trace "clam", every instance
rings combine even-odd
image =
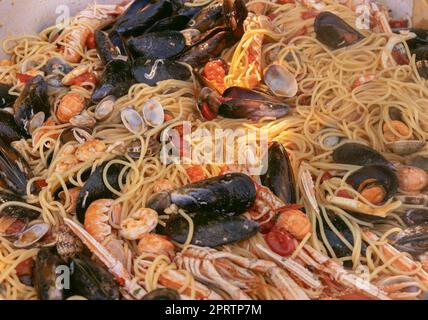
[[[82,113],[71,118],[69,122],[74,126],[79,127],[84,127],[91,128],[95,126],[96,122],[95,118],[91,115],[85,110]]]
[[[331,135],[330,136],[326,136],[322,141],[325,146],[329,147],[333,147],[339,144],[339,143],[341,139],[339,136]]]
[[[389,142],[385,145],[394,153],[400,155],[407,155],[415,153],[421,150],[426,145],[426,141],[416,140],[402,140],[400,141]]]
[[[133,133],[138,135],[142,133],[146,128],[143,119],[138,112],[134,109],[130,107],[127,107],[121,110],[121,116],[122,122],[129,132]]]
[[[284,67],[278,64],[272,64],[265,70],[264,75],[264,81],[265,83],[273,94],[279,97],[283,97],[287,98],[294,97],[297,93],[298,89],[298,85],[295,76],[289,71]]]
[[[45,113],[43,112],[38,112],[38,113],[34,115],[31,119],[29,123],[28,130],[31,135],[37,128],[38,128],[42,126],[45,120]]]
[[[18,248],[27,248],[35,244],[36,243],[46,235],[50,228],[49,224],[43,223],[39,223],[33,225],[20,234],[18,239],[14,242],[14,246]]]
[[[144,104],[142,109],[143,119],[145,123],[149,126],[153,127],[157,127],[163,124],[164,122],[164,110],[162,106],[158,101],[154,99],[150,99]]]
[[[55,58],[51,58],[43,68],[42,70],[48,74],[48,75],[61,73],[62,74],[66,74],[72,71],[73,67],[71,66],[61,58],[59,57],[53,57]]]
[[[87,128],[73,127],[71,127],[66,129],[62,132],[60,136],[60,140],[62,144],[65,144],[72,141],[76,141],[80,144],[82,144],[87,141],[92,140],[93,138],[91,134],[91,130]]]
[[[95,118],[99,121],[103,121],[107,119],[113,112],[114,108],[114,105],[117,99],[113,96],[108,96],[102,100],[96,107],[94,113]]]

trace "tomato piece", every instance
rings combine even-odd
[[[34,260],[31,258],[29,258],[21,262],[15,267],[16,275],[19,276],[32,275],[32,272]]]
[[[332,178],[333,177],[329,172],[325,172],[321,178],[321,183]]]
[[[394,48],[391,53],[391,55],[396,62],[400,65],[409,65],[410,63],[409,59],[408,59],[407,55],[403,54],[402,52],[395,48]]]
[[[95,49],[96,47],[95,39],[94,34],[95,33],[91,33],[88,37],[86,41],[86,44],[87,48],[91,49]]]
[[[199,107],[201,114],[203,117],[205,119],[209,121],[210,121],[216,118],[216,114],[213,112],[212,112],[207,103],[203,102],[204,103],[201,103]]]
[[[89,83],[96,84],[97,82],[97,78],[95,74],[91,72],[87,72],[70,80],[69,86],[70,85],[74,85],[79,86],[83,83]]]
[[[270,232],[275,225],[275,220],[273,217],[272,219],[265,223],[261,223],[259,228],[259,232],[263,234],[266,234]]]
[[[35,181],[36,185],[40,188],[43,188],[47,186],[48,185],[45,179],[39,179],[41,180],[37,180]]]
[[[402,28],[408,28],[408,20],[390,20],[389,23],[391,28],[397,28],[401,29]]]
[[[191,181],[191,182],[195,182],[203,180],[207,178],[202,166],[200,165],[195,165],[188,167],[186,170],[188,176]]]
[[[317,16],[317,12],[316,12],[313,10],[306,10],[308,11],[303,11],[301,14],[301,18],[304,20],[309,20],[307,19],[315,18]]]
[[[17,73],[16,72],[16,76],[17,78],[20,82],[25,84],[26,83],[31,79],[34,77],[32,76],[27,74]]]
[[[273,227],[271,231],[265,235],[265,239],[268,245],[272,251],[280,255],[285,257],[289,256],[293,253],[296,248],[295,240],[293,238],[287,231],[281,228]]]
[[[295,0],[277,0],[276,3],[281,4],[294,4],[295,2]]]
[[[346,190],[344,189],[342,189],[337,192],[337,196],[340,197],[352,199],[353,198],[351,194]]]

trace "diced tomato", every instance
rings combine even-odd
[[[17,73],[16,72],[16,76],[17,78],[20,82],[25,84],[26,83],[31,79],[34,77],[32,76],[27,74]]]
[[[217,115],[210,109],[207,103],[204,102],[199,105],[199,107],[200,111],[204,119],[210,121],[216,118]]]
[[[408,20],[390,20],[389,23],[391,28],[408,28]]]
[[[295,2],[295,0],[277,0],[276,3],[281,4],[294,4]]]
[[[96,47],[94,35],[94,33],[91,33],[88,37],[86,41],[86,44],[87,48],[91,49],[95,49]]]
[[[206,79],[214,84],[217,90],[221,92],[224,90],[224,79],[227,73],[228,73],[227,66],[224,62],[224,61],[220,59],[216,59],[216,60],[209,61],[204,67],[202,74],[202,76],[206,78]]]
[[[201,165],[192,165],[186,169],[187,174],[191,182],[195,182],[206,179],[207,177]]]
[[[353,198],[347,190],[343,189],[342,189],[337,192],[337,196],[340,197],[352,199]]]
[[[48,185],[45,179],[39,179],[41,180],[37,180],[35,181],[36,185],[40,188],[43,188],[47,186]]]
[[[293,253],[296,248],[295,241],[289,233],[283,229],[274,227],[271,231],[265,235],[265,239],[268,245],[272,251],[280,255],[285,257],[289,256]]]
[[[18,276],[25,276],[32,275],[33,263],[34,262],[32,258],[28,258],[17,265],[15,269],[17,277]]]
[[[394,48],[391,53],[392,56],[395,61],[400,65],[409,65],[410,63],[409,59],[408,59],[407,55],[404,54],[398,50],[399,49]]]
[[[309,20],[307,19],[315,18],[317,16],[317,12],[316,12],[313,10],[306,10],[308,11],[303,11],[301,14],[301,18],[304,20]]]
[[[88,73],[85,73],[72,79],[69,84],[72,85],[80,86],[83,83],[91,83],[96,84],[97,82],[97,78],[95,74],[91,72],[86,72]]]
[[[276,220],[275,217],[271,218],[269,221],[264,223],[264,222],[268,217],[269,219],[269,215],[266,215],[266,219],[265,217],[262,217],[258,222],[260,223],[260,227],[259,229],[260,233],[265,234],[269,233],[275,225]]]
[[[332,178],[333,177],[329,172],[325,172],[321,178],[321,183]]]

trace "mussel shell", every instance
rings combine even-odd
[[[206,31],[210,30],[217,26],[224,24],[223,5],[224,4],[218,3],[211,5],[205,7],[190,20],[186,28],[192,28],[197,29],[202,33]]]
[[[172,79],[186,81],[192,76],[188,68],[182,64],[174,61],[164,60],[159,60],[146,62],[144,59],[137,59],[134,64],[133,69],[133,74],[138,83],[144,83],[150,86],[154,86],[160,81]]]
[[[364,182],[373,180],[376,185],[382,186],[386,193],[385,195],[384,202],[391,198],[397,193],[398,189],[398,179],[394,171],[388,167],[383,165],[369,165],[363,167],[356,171],[351,174],[346,181],[349,184],[356,190],[359,190],[359,188]]]
[[[417,63],[419,61],[428,60],[428,45],[423,45],[425,46],[421,46],[412,51],[413,54],[415,54]]]
[[[231,44],[233,40],[233,34],[229,31],[220,31],[210,38],[209,39],[194,46],[190,49],[182,54],[178,61],[183,62],[188,64],[194,68],[200,68],[204,66],[210,59],[219,56],[223,50]]]
[[[415,50],[420,47],[428,45],[428,30],[424,29],[416,28],[410,28],[408,31],[412,33],[416,34],[416,37],[408,40],[406,41],[411,51]],[[398,30],[393,30],[396,31]]]
[[[78,127],[70,127],[63,130],[60,136],[60,142],[63,144],[76,141],[80,143],[84,141],[87,141],[88,136],[92,135],[92,131],[88,128]]]
[[[11,86],[4,84],[0,83],[0,108],[5,108],[9,106],[14,103],[17,98],[17,96],[14,96],[9,94],[9,90],[11,89]]]
[[[244,99],[231,99],[223,102],[220,106],[218,111],[219,115],[220,115],[226,118],[239,119],[249,119],[255,121],[257,121],[265,117],[273,118],[277,119],[286,116],[289,112],[289,106],[284,103],[269,102],[256,100]]]
[[[256,191],[254,183],[250,177],[241,173],[232,173],[207,179],[190,184],[169,192],[162,192],[155,195],[150,199],[147,205],[161,214],[172,204],[173,204],[189,213],[202,214],[211,214],[238,215],[243,213],[249,209],[255,201]]]
[[[72,258],[72,264],[73,272],[71,278],[71,283],[73,294],[82,296],[90,300],[119,300],[120,296],[118,285],[109,271],[100,265],[92,261],[87,257],[81,254],[79,254]]]
[[[128,93],[129,88],[134,84],[134,80],[132,75],[131,68],[128,62],[121,60],[113,60],[107,64],[104,72],[101,77],[100,81],[94,90],[92,97],[92,101],[98,102],[110,95],[118,98]]]
[[[130,36],[141,35],[144,31],[150,27],[159,20],[170,16],[172,12],[172,5],[169,1],[161,0],[154,3],[150,4],[145,8],[141,11],[139,9],[132,13],[123,14],[122,18],[117,21],[113,27],[114,30],[121,34],[125,36]]]
[[[42,76],[36,76],[29,80],[28,81],[25,86],[24,89],[19,97],[15,102],[14,106],[15,114],[15,119],[16,123],[28,133],[30,133],[29,129],[30,121],[33,117],[35,115],[40,112],[44,113],[46,120],[49,116],[50,112],[50,106],[48,100],[48,93],[47,95],[48,85],[44,80]]]
[[[38,253],[35,260],[35,267],[33,275],[33,279],[38,298],[41,300],[64,300],[65,296],[65,292],[64,288],[57,287],[57,280],[58,276],[57,272],[57,268],[61,266],[66,266],[66,264],[55,252],[50,249],[46,248],[41,248]]]
[[[24,138],[29,138],[28,134],[20,127],[16,123],[13,115],[6,111],[0,109],[0,136],[6,144],[10,144],[11,142],[20,140]]]
[[[47,75],[51,75],[55,73],[56,72],[64,74],[67,74],[73,70],[73,67],[68,64],[65,60],[59,57],[54,57],[50,59],[49,59],[47,63],[42,69],[42,71],[46,73]]]
[[[192,218],[194,226],[194,231],[191,243],[198,246],[207,247],[216,247],[236,242],[247,239],[254,235],[258,232],[258,223],[253,221],[234,216],[225,216],[213,214],[209,214],[205,215],[197,215]],[[189,224],[185,218],[178,214],[173,216],[167,221],[166,228],[166,233],[172,240],[182,244],[187,240],[189,229]]]
[[[403,217],[402,218],[404,223],[408,226],[423,225],[423,224],[428,225],[428,208],[412,208],[406,210]]]
[[[117,196],[111,192],[103,182],[103,172],[109,162],[106,162],[96,168],[94,172],[90,175],[81,189],[78,196],[76,206],[76,213],[79,221],[82,223],[84,222],[85,214],[86,210],[93,201],[104,198],[112,198]],[[119,175],[123,167],[122,165],[118,164],[113,164],[109,166],[107,173],[107,180],[112,187],[117,190],[119,189]]]
[[[345,143],[334,150],[332,155],[334,162],[342,164],[356,165],[360,166],[376,164],[385,165],[389,167],[393,167],[393,165],[383,157],[380,153],[373,149],[365,145],[358,143]]]
[[[242,37],[244,33],[244,29],[243,25],[248,15],[248,10],[245,1],[241,0],[223,0],[223,12],[225,21],[229,28],[233,31],[234,35],[238,40]]]
[[[422,61],[417,61],[416,64],[417,69],[420,76],[421,77],[424,79],[428,79],[428,60],[420,60]]]
[[[423,254],[428,251],[428,225],[416,225],[408,228],[399,233],[395,238],[393,244],[398,250],[406,252],[416,256]]]
[[[120,55],[120,51],[114,45],[110,39],[108,34],[105,32],[100,30],[96,30],[94,34],[95,43],[98,55],[99,55],[100,59],[104,66],[105,65],[109,63],[109,62],[115,59]]]
[[[143,60],[168,59],[177,55],[183,51],[187,45],[183,34],[178,31],[172,31],[168,30],[159,32],[147,33],[141,36],[130,38],[127,42],[130,51],[135,58],[140,58]]]
[[[153,290],[148,293],[144,296],[142,300],[181,300],[179,293],[175,290],[168,288],[159,288],[154,290]]]
[[[260,101],[277,103],[281,103],[283,101],[275,97],[271,96],[259,91],[245,88],[241,87],[234,86],[227,88],[223,93],[222,97],[226,99],[249,100],[255,100]]]
[[[296,203],[295,180],[290,160],[288,154],[283,145],[277,142],[273,142],[268,150],[268,166],[265,174],[260,177],[263,185],[267,187],[286,204]]]
[[[347,257],[352,255],[352,252],[342,241],[323,219],[323,225],[324,233],[326,237],[329,244],[333,250],[337,258]],[[344,222],[340,218],[330,214],[330,220],[334,226],[347,241],[352,245],[354,245],[354,240],[352,232]],[[366,253],[367,246],[363,241],[360,252],[364,257]],[[319,239],[322,239],[319,225],[317,225],[317,235]]]
[[[190,19],[188,16],[184,15],[175,15],[177,16],[167,17],[162,19],[158,21],[145,31],[147,32],[145,33],[158,32],[163,31],[174,30],[178,31],[183,30],[186,26]]]
[[[0,140],[0,185],[5,188],[15,193],[20,194],[26,194],[27,183],[33,176],[30,168],[28,164],[24,158],[12,147],[1,139]],[[36,191],[34,186],[31,191]]]
[[[333,49],[337,49],[349,46],[357,43],[365,38],[358,31],[353,28],[342,19],[338,16],[330,12],[325,11],[320,13],[315,19],[314,26],[315,31],[317,40],[318,40],[325,45]]]

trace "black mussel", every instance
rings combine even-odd
[[[94,34],[95,43],[98,55],[100,59],[104,66],[105,65],[114,60],[120,56],[121,54],[117,47],[113,44],[109,36],[106,32],[100,30],[96,30]]]
[[[413,38],[406,41],[411,51],[415,50],[420,47],[428,45],[428,30],[415,28],[410,28],[408,31],[417,35]],[[393,30],[396,31],[398,30]]]
[[[4,84],[0,83],[0,108],[4,108],[8,107],[12,104],[14,103],[17,98],[16,96],[12,95],[9,94],[9,90],[11,89],[11,86]]]
[[[416,62],[416,67],[419,74],[421,78],[426,79],[428,79],[428,60],[421,60]]]
[[[223,100],[221,96],[218,92],[213,89],[209,87],[203,87],[200,91],[198,97],[198,101],[197,105],[200,112],[204,119],[210,121],[217,117],[219,108]]]
[[[424,170],[428,173],[428,157],[426,156],[418,155],[410,158],[406,159],[406,164],[410,166],[417,167]]]
[[[412,51],[413,54],[415,54],[417,63],[419,61],[428,60],[428,45],[423,46],[419,47]]]
[[[233,173],[215,177],[190,184],[169,192],[162,192],[155,195],[149,200],[148,206],[160,213],[174,205],[184,210],[189,213],[202,214],[207,214],[211,213],[215,214],[238,215],[243,213],[249,209],[255,201],[256,191],[253,180],[247,175],[240,173]]]
[[[273,142],[268,149],[268,160],[266,173],[260,177],[263,185],[267,187],[286,204],[296,203],[295,180],[290,160],[288,154],[283,145],[277,142]]]
[[[127,21],[137,14],[142,11],[149,5],[151,1],[149,0],[134,0],[130,6],[124,11],[120,17],[116,20],[115,25],[116,26]]]
[[[93,201],[104,198],[111,198],[115,196],[108,187],[104,184],[103,175],[104,170],[109,162],[106,162],[96,168],[86,181],[80,191],[77,199],[76,208],[76,213],[79,221],[82,223],[84,222],[85,214],[86,210]],[[107,179],[110,185],[115,189],[119,189],[119,176],[123,166],[119,164],[113,164],[108,167],[107,175]]]
[[[129,88],[135,83],[134,79],[132,75],[131,68],[128,62],[121,60],[114,60],[108,63],[99,83],[94,90],[92,95],[92,99],[94,102],[98,102],[108,96],[113,96],[118,98],[128,93]]]
[[[423,254],[428,251],[428,225],[424,224],[425,225],[418,225],[412,226],[398,233],[393,240],[393,244],[398,250],[406,252],[416,256]]]
[[[195,17],[205,6],[183,6],[178,10],[177,11],[177,15],[185,16],[189,18],[189,20]]]
[[[325,45],[333,49],[337,49],[349,46],[355,44],[365,38],[359,32],[353,28],[342,19],[338,16],[330,12],[322,12],[316,17],[314,25],[317,40],[318,40]]]
[[[14,141],[20,140],[24,138],[29,138],[28,134],[20,127],[16,123],[13,115],[6,111],[0,109],[0,137],[5,143],[9,144]]]
[[[20,233],[25,229],[29,222],[39,217],[39,212],[26,208],[19,206],[6,206],[0,213],[0,235],[7,236],[14,236]],[[14,202],[25,202],[20,196],[0,190],[0,205],[13,201]]]
[[[347,257],[352,255],[352,252],[349,248],[338,236],[330,227],[323,218],[323,229],[326,239],[333,250],[337,258]],[[342,219],[334,215],[330,215],[329,218],[332,224],[343,237],[345,239],[349,242],[350,245],[354,246],[354,240],[352,232]],[[363,241],[361,248],[361,255],[365,256],[367,246]],[[317,235],[320,240],[324,238],[321,237],[321,230],[319,225],[317,225]]]
[[[154,3],[150,4],[143,10],[137,10],[131,14],[126,13],[117,21],[113,27],[114,30],[123,35],[128,36],[136,36],[141,35],[144,31],[150,27],[159,20],[170,16],[172,12],[172,5],[169,1],[161,0]]]
[[[59,57],[55,57],[50,59],[42,69],[47,75],[58,74],[67,74],[73,70],[73,67],[71,66],[61,58]]]
[[[41,248],[36,256],[33,277],[33,281],[39,300],[65,300],[65,288],[61,287],[61,283],[58,282],[62,266],[68,268],[66,264],[55,252],[48,248]]]
[[[145,61],[144,59],[137,59],[134,64],[133,69],[133,74],[135,78],[138,83],[144,83],[150,86],[154,86],[160,81],[172,79],[184,81],[188,80],[191,76],[190,70],[184,65],[174,61],[166,60]]]
[[[404,223],[408,226],[423,225],[428,225],[428,208],[411,208],[406,210],[402,218]]]
[[[127,56],[127,50],[123,38],[119,33],[112,29],[113,30],[110,30],[108,34],[111,42],[115,48],[117,48],[121,54],[121,55],[126,56]]]
[[[0,186],[15,193],[22,195],[26,194],[26,190],[28,181],[32,178],[32,173],[30,168],[28,164],[24,158],[11,146],[5,142],[0,138]],[[34,187],[31,191],[35,191]]]
[[[216,247],[243,240],[250,238],[258,232],[259,225],[254,221],[234,216],[226,216],[211,214],[205,215],[197,215],[192,218],[194,226],[194,231],[191,243],[198,246],[207,247]],[[189,224],[187,220],[177,213],[169,219],[166,224],[166,234],[174,241],[181,243],[185,243],[187,239],[189,231]]]
[[[148,293],[144,296],[142,300],[181,300],[179,293],[175,290],[168,288],[159,288],[154,290],[153,290]]]
[[[265,117],[273,118],[277,119],[286,116],[289,112],[289,107],[286,103],[281,103],[246,99],[230,99],[232,100],[227,100],[222,103],[219,108],[218,113],[222,116],[226,118],[241,119],[249,119],[255,121],[257,121]]]
[[[398,178],[394,171],[388,167],[383,165],[367,165],[352,173],[347,179],[346,182],[352,186],[356,190],[367,197],[368,200],[377,204],[381,204],[392,198],[397,193],[398,187]]]
[[[44,119],[48,119],[50,112],[50,107],[48,99],[48,85],[41,75],[34,77],[27,82],[24,89],[21,94],[15,102],[14,106],[16,123],[23,128],[29,135],[33,129],[35,129],[31,122],[34,116],[40,113],[44,114]]]
[[[119,300],[120,296],[118,285],[111,274],[102,266],[91,260],[87,257],[81,254],[77,254],[71,261],[72,272],[71,281],[71,286],[73,293],[84,297],[90,300]]]
[[[217,26],[224,24],[223,4],[217,3],[205,7],[190,20],[187,26],[189,28],[197,29],[202,33],[206,31],[210,30]]]
[[[186,40],[182,33],[178,31],[163,31],[159,32],[147,33],[138,37],[133,37],[128,40],[127,43],[131,53],[135,58],[141,58],[143,61],[148,60],[167,59],[175,56],[182,52],[186,47]]]
[[[186,26],[190,19],[188,16],[184,15],[175,15],[177,16],[167,17],[158,21],[154,24],[148,29],[147,28],[146,33],[151,33],[156,32],[176,30],[177,31],[183,30]]]
[[[385,165],[389,167],[393,167],[393,165],[383,157],[380,153],[373,149],[365,145],[357,143],[345,143],[339,147],[334,150],[332,155],[334,162],[342,164],[356,165],[360,166],[376,164]]]
[[[223,11],[226,23],[233,32],[236,38],[240,39],[244,33],[244,29],[243,24],[248,15],[248,11],[245,2],[242,0],[223,0]]]
[[[209,60],[216,57],[220,55],[223,50],[232,42],[232,33],[228,31],[220,31],[207,40],[196,45],[191,48],[182,54],[178,60],[178,61],[183,62],[188,64],[194,68],[200,68],[204,66]]]
[[[261,101],[281,103],[281,100],[276,97],[271,96],[259,91],[255,90],[253,90],[241,87],[234,86],[226,89],[223,93],[223,98],[228,99],[245,99]]]

